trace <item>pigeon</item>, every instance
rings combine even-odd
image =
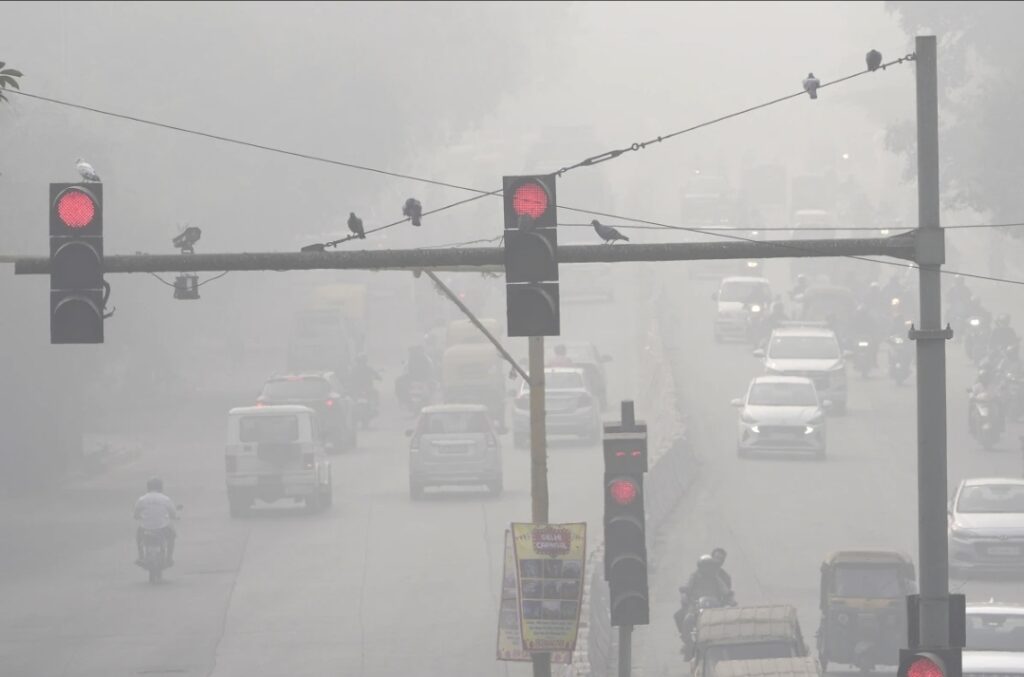
[[[607,243],[616,241],[618,240],[629,241],[629,238],[621,234],[618,230],[613,227],[604,225],[595,219],[591,223],[599,237]]]
[[[806,79],[804,79],[802,83],[805,90],[809,95],[811,99],[817,99],[817,90],[820,85],[820,81],[815,77],[813,73],[809,73]]]
[[[869,71],[877,71],[881,65],[882,59],[882,54],[876,50],[872,49],[866,55],[866,64]]]
[[[355,212],[350,212],[350,216],[347,222],[347,224],[352,233],[361,239],[365,239],[365,234],[362,220],[353,213]]]
[[[81,177],[87,181],[92,182],[101,182],[100,178],[92,166],[81,158],[78,158],[76,168]]]
[[[410,218],[412,225],[418,227],[421,225],[422,209],[422,204],[416,199],[411,197],[406,200],[403,206],[402,212],[404,216]]]

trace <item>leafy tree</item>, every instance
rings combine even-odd
[[[20,86],[16,78],[20,78],[23,74],[19,71],[15,69],[5,68],[7,63],[0,61],[0,101],[9,101],[3,91],[9,87],[16,90],[20,90]]]

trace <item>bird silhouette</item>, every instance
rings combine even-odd
[[[802,83],[805,90],[809,95],[811,99],[817,99],[817,90],[820,86],[820,82],[814,75],[812,71]]]
[[[76,164],[76,168],[81,177],[87,181],[92,182],[101,182],[100,178],[92,166],[79,157]]]
[[[365,235],[363,221],[352,212],[351,211],[348,219],[347,224],[351,232],[359,238],[361,239],[365,239]]]
[[[591,223],[598,236],[606,243],[612,243],[618,240],[629,241],[629,238],[620,233],[616,228],[604,225],[595,219]]]
[[[872,49],[866,55],[866,64],[869,71],[873,71],[878,70],[882,62],[882,54],[876,50]]]
[[[402,212],[404,216],[410,218],[412,225],[417,227],[421,225],[422,211],[422,204],[416,199],[411,197],[406,200],[403,206]]]

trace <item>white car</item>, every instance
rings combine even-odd
[[[727,338],[751,339],[752,322],[756,319],[768,316],[772,302],[772,293],[769,281],[765,278],[757,277],[734,276],[724,278],[712,298],[717,304],[714,325],[714,337],[717,343]]]
[[[819,400],[814,384],[807,378],[796,377],[762,376],[752,380],[745,398],[732,400],[732,405],[740,408],[738,427],[737,452],[739,456],[744,457],[755,451],[808,451],[820,459],[826,456],[826,428],[825,411],[831,402]]]
[[[844,356],[834,331],[827,327],[808,323],[783,323],[787,325],[773,330],[766,349],[755,349],[754,355],[763,359],[767,375],[801,376],[811,378],[820,397],[831,401],[837,413],[845,413],[847,401],[847,380]]]
[[[546,430],[549,435],[575,435],[589,442],[599,441],[601,433],[601,403],[590,387],[584,371],[579,368],[554,368],[545,368],[545,382]],[[529,447],[530,424],[529,385],[524,382],[514,402],[513,435],[514,446],[521,448]]]
[[[962,667],[961,676],[966,677],[997,677],[1024,676],[1024,662],[1016,652],[1010,652],[964,651],[962,657]]]
[[[1024,606],[1012,604],[998,604],[993,602],[986,604],[968,605],[966,609],[966,633],[967,639],[964,655],[965,662],[969,654],[982,653],[1004,653],[1016,661],[1017,665],[1024,666]]]
[[[1024,573],[1024,479],[1012,478],[983,478],[962,480],[949,504],[948,536],[951,573],[964,574],[979,570],[1018,573]]]

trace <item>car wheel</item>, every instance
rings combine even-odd
[[[409,491],[411,500],[421,500],[424,495],[424,486],[414,482],[410,479]]]

